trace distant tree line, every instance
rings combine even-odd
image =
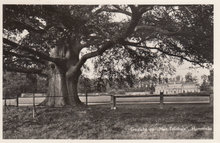
[[[200,90],[203,91],[212,91],[213,93],[213,78],[214,74],[213,70],[210,70],[210,75],[206,76],[208,75],[202,75],[201,78],[203,81],[200,87]]]
[[[128,80],[121,78],[110,79],[99,77],[94,79],[90,79],[82,75],[80,78],[78,85],[78,92],[82,93],[89,92],[89,93],[94,92],[108,92],[109,90],[116,89],[121,89],[127,91],[134,91],[132,92],[139,91],[148,91],[152,93],[155,91],[155,86],[158,84],[172,82],[179,82],[183,80],[179,75],[173,78],[162,77],[159,75],[156,74],[152,75],[147,75],[141,78],[139,77],[132,77],[132,79]],[[3,96],[9,98],[14,98],[21,95],[21,93],[47,93],[48,87],[48,81],[46,77],[42,77],[40,76],[22,73],[8,72],[4,72],[3,75]],[[210,70],[210,75],[202,75],[201,78],[203,81],[200,87],[201,91],[208,91],[211,89],[209,88],[213,86],[213,70]],[[196,82],[198,77],[194,76],[194,78],[190,72],[185,75],[185,81],[183,82]]]
[[[14,98],[21,95],[21,93],[43,93],[47,92],[47,80],[46,78],[34,75],[26,74],[22,73],[10,72],[4,72],[3,75],[3,97],[10,98]]]

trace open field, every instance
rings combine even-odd
[[[77,107],[55,108],[37,107],[37,115],[35,119],[32,118],[32,107],[10,107],[4,111],[3,120],[3,139],[28,139],[32,138],[39,139],[202,139],[200,138],[209,139],[213,139],[213,107],[208,104],[168,104],[164,106],[164,110],[159,108],[158,104],[138,104],[134,105],[128,104],[130,105],[118,105],[116,110],[111,110],[109,105],[93,105],[86,107]]]

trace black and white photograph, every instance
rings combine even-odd
[[[214,97],[214,76],[216,72],[214,66],[214,3],[180,4],[176,3],[136,4],[72,4],[66,3],[52,4],[32,4],[6,3],[2,4],[2,103],[2,140],[6,141],[10,139],[44,139],[53,140],[57,139],[80,140],[153,140],[181,140],[185,139],[198,140],[215,140],[214,123],[214,103],[216,95]]]

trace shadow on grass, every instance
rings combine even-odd
[[[35,119],[32,118],[32,108],[28,107],[11,107],[3,113],[3,139],[29,139],[33,138],[38,139],[202,139],[209,139],[213,138],[213,108],[207,104],[189,104],[165,105],[164,109],[160,109],[158,105],[148,105],[118,105],[117,110],[111,110],[109,105],[95,105],[86,107],[74,108],[57,108],[37,107],[37,115]]]

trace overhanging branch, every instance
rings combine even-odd
[[[38,57],[44,59],[42,60],[50,61],[56,63],[60,63],[63,59],[58,58],[54,58],[46,55],[46,54],[40,52],[32,49],[28,47],[22,46],[14,42],[12,42],[12,41],[5,38],[3,38],[3,43],[11,46],[17,48],[21,49],[30,53],[31,54],[38,56]]]
[[[110,8],[107,6],[103,6],[94,12],[95,15],[103,12],[109,12],[116,13],[120,13],[124,14],[128,16],[132,16],[132,13],[128,11],[122,9],[117,5],[112,5],[115,9]]]
[[[125,33],[122,37],[124,39],[131,35],[135,30],[135,28],[139,22],[139,21],[141,18],[141,13],[139,13],[138,8],[133,5],[129,5],[130,8],[132,12],[132,16],[130,24]]]
[[[130,5],[130,6],[132,13],[131,21],[126,31],[122,36],[123,37],[119,37],[115,38],[115,40],[107,42],[103,47],[94,52],[89,53],[83,56],[77,64],[77,67],[81,68],[81,66],[85,63],[87,59],[94,57],[98,55],[100,55],[106,51],[106,50],[111,48],[114,44],[121,44],[124,40],[126,38],[131,34],[135,31],[134,30],[138,23],[141,17],[141,15],[138,11],[138,8],[132,5]]]
[[[123,10],[117,5],[113,5],[114,8],[116,8],[115,11],[126,15],[128,16],[132,16],[132,13],[125,10]]]
[[[42,33],[46,33],[46,31],[44,29],[36,28],[32,26],[31,25],[24,22],[18,21],[20,20],[12,20],[10,24],[12,24],[12,23],[16,25],[21,28],[26,29],[29,31],[31,31],[42,34]]]
[[[129,6],[131,9],[132,14],[131,17],[131,21],[125,32],[125,33],[122,34],[122,36],[116,38],[110,41],[106,42],[106,44],[101,48],[93,52],[86,54],[83,56],[81,58],[78,63],[74,66],[71,66],[68,70],[66,75],[67,77],[71,77],[71,75],[77,74],[78,71],[87,60],[87,59],[103,54],[106,50],[111,48],[112,47],[116,44],[120,44],[129,36],[134,32],[134,30],[138,23],[141,17],[141,13],[139,12],[137,7],[133,5],[129,5]]]
[[[82,57],[79,62],[78,62],[76,66],[80,68],[86,61],[88,59],[102,54],[108,49],[110,49],[114,44],[115,43],[108,41],[110,42],[108,42],[101,48],[96,51],[86,54],[83,56]]]
[[[181,59],[185,60],[192,63],[195,63],[201,66],[201,67],[205,67],[198,61],[195,61],[187,58],[183,56],[170,53],[162,50],[158,48],[153,48],[151,49],[156,49],[161,52],[167,55],[180,58]]]
[[[38,63],[45,64],[46,64],[46,62],[37,58],[33,56],[26,55],[20,54],[13,52],[5,50],[3,50],[3,55],[8,55],[15,56],[19,58],[27,58]]]
[[[204,67],[204,65],[203,65],[198,61],[192,60],[183,56],[174,54],[171,53],[163,50],[159,48],[153,47],[143,46],[136,44],[138,43],[131,42],[125,41],[127,42],[124,42],[125,47],[128,46],[133,46],[140,49],[145,51],[146,50],[152,49],[153,50],[154,49],[159,51],[169,56],[176,57],[178,57],[179,58],[187,61],[193,63],[200,65],[202,67]],[[131,49],[129,50],[133,50],[133,51],[135,50]]]
[[[142,14],[148,11],[149,10],[153,9],[153,6],[151,5],[147,5],[149,6],[142,5],[144,6],[139,6],[139,12]]]

